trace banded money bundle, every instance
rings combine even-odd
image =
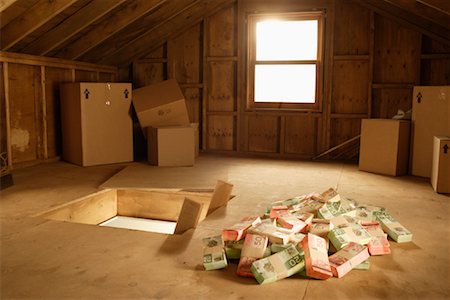
[[[378,211],[373,213],[378,221],[379,221],[381,225],[383,230],[394,240],[399,243],[408,242],[412,240],[412,233],[401,224],[394,219],[387,211]]]
[[[293,245],[290,245],[289,247],[282,251],[265,258],[256,261],[251,265],[251,270],[255,278],[259,284],[265,284],[273,282],[290,276],[301,271],[305,267],[305,263],[299,253]]]
[[[261,223],[261,220],[259,216],[251,216],[241,219],[239,223],[235,224],[228,228],[223,229],[222,234],[223,238],[225,241],[230,240],[239,240],[245,237],[246,232],[248,228],[257,224]]]
[[[366,260],[353,268],[353,269],[358,270],[369,270],[370,266],[370,262],[368,258],[367,260]]]
[[[279,215],[276,220],[278,225],[281,227],[288,229],[296,233],[299,232],[304,229],[307,225],[307,224],[292,214],[286,213]]]
[[[307,237],[304,238],[301,243],[304,250],[305,256],[305,260],[306,272],[307,276],[318,279],[327,279],[332,277],[331,269],[328,258],[328,251],[326,247],[326,243],[325,239],[315,235],[308,233]]]
[[[334,254],[329,257],[330,266],[334,277],[340,278],[349,272],[356,266],[362,263],[370,257],[367,247],[354,242],[351,242],[343,248]]]
[[[318,217],[320,218],[327,219],[331,219],[337,216],[343,215],[354,216],[356,215],[356,203],[350,200],[343,198],[339,201],[330,202],[332,201],[330,201],[326,203],[319,209],[318,213]]]
[[[242,249],[241,254],[240,260],[237,269],[237,275],[247,277],[254,277],[250,269],[253,262],[263,257],[267,248],[268,242],[268,238],[264,236],[252,234],[248,233],[245,238],[244,244]]]
[[[243,246],[244,242],[244,239],[242,239],[238,241],[230,240],[228,240],[224,242],[224,247],[226,255],[228,259],[240,259]]]
[[[301,243],[301,242],[305,237],[307,235],[300,233],[296,233],[292,235],[291,235],[288,243],[284,245],[280,244],[271,244],[270,248],[273,254],[284,250],[290,246],[290,245],[294,245],[299,252],[303,257],[304,253]]]
[[[383,255],[391,253],[390,246],[387,236],[383,231],[379,223],[377,222],[363,222],[363,228],[371,235],[372,239],[368,244],[368,248],[371,255]]]
[[[376,219],[374,212],[377,212],[384,211],[384,208],[376,206],[368,205],[361,205],[356,208],[356,211],[355,218],[361,221],[375,221]]]
[[[270,242],[273,243],[278,244],[282,244],[284,245],[288,243],[290,237],[293,233],[292,231],[278,227],[277,226],[270,223],[263,222],[263,223],[258,224],[255,226],[253,226],[248,229],[248,233],[258,234],[263,236],[267,236]]]
[[[203,263],[205,270],[212,270],[225,268],[228,265],[227,260],[225,253],[223,240],[221,235],[209,237],[202,239],[203,245]]]
[[[362,226],[358,224],[353,225],[348,227],[336,228],[333,229],[329,232],[328,237],[330,241],[338,251],[351,242],[355,242],[364,245],[368,244],[371,240],[371,236],[367,232]]]

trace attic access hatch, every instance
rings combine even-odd
[[[214,191],[164,190],[134,189],[130,188],[106,189],[83,197],[41,214],[38,216],[51,220],[128,229],[145,231],[168,234],[180,234],[196,226],[200,222],[205,219],[208,214],[227,203],[230,198],[233,185],[219,180]]]

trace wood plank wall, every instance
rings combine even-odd
[[[32,164],[50,159],[58,159],[61,154],[61,143],[59,89],[59,84],[65,82],[87,81],[92,82],[115,82],[118,75],[116,67],[106,66],[42,57],[2,52],[0,56],[0,65],[1,129],[1,144],[0,151],[8,153],[8,163],[10,170],[14,167]]]
[[[412,105],[412,85],[450,85],[450,48],[416,31],[378,14],[350,0],[278,0],[239,0],[227,7],[174,35],[168,40],[153,47],[149,45],[147,54],[125,66],[117,68],[40,57],[0,54],[1,150],[9,152],[9,163],[14,165],[56,158],[61,154],[58,83],[71,81],[132,81],[135,88],[170,78],[176,78],[184,92],[191,121],[200,123],[200,142],[202,150],[212,152],[296,158],[311,158],[358,135],[362,118],[391,118],[399,109],[408,110]],[[302,11],[307,10],[326,10],[326,20],[324,42],[324,88],[321,112],[266,110],[249,110],[246,106],[246,59],[247,55],[246,18],[249,13]],[[358,145],[356,141],[328,158],[352,159],[358,156]],[[138,143],[134,146],[137,157],[145,155],[145,143]],[[140,132],[138,123],[135,131]]]
[[[358,135],[362,118],[390,118],[396,114],[398,109],[407,110],[412,106],[412,86],[417,85],[437,85],[450,84],[450,49],[411,29],[405,27],[349,0],[309,1],[287,1],[244,0],[222,10],[167,42],[164,46],[133,63],[132,81],[136,87],[169,78],[176,78],[184,89],[191,121],[201,123],[202,139],[202,148],[207,151],[258,154],[265,156],[311,158]],[[321,113],[279,111],[251,111],[246,108],[246,15],[250,13],[301,11],[312,9],[326,10],[324,95]],[[347,159],[358,158],[358,140],[354,146],[346,149],[336,157]]]

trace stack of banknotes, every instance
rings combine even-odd
[[[401,224],[382,207],[371,205],[361,204],[340,194],[332,187],[321,193],[315,192],[270,203],[263,213],[245,217],[224,227],[221,234],[203,239],[203,263],[205,270],[215,270],[227,268],[230,262],[237,262],[236,275],[253,278],[261,285],[299,274],[297,278],[312,278],[324,280],[333,277],[339,278],[346,275],[353,270],[368,270],[370,266],[369,257],[375,255],[386,255],[391,253],[391,240],[400,243],[412,241],[412,233]]]

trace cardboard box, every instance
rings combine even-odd
[[[439,193],[450,193],[450,137],[448,136],[445,137],[441,136],[435,136],[433,140],[433,157],[432,164],[431,183],[435,191]]]
[[[359,169],[363,171],[396,176],[406,174],[408,169],[410,132],[410,122],[404,120],[382,119],[363,119],[362,122],[360,148]]]
[[[413,92],[412,119],[412,133],[411,166],[410,170],[412,175],[420,176],[429,178],[431,174],[433,154],[433,136],[450,136],[450,86],[415,86]]]
[[[68,83],[62,84],[60,89],[61,103],[61,123],[62,129],[63,159],[72,163],[83,166],[89,166],[133,161],[133,143],[132,120],[130,112],[132,91],[131,83]]]
[[[187,126],[153,127],[148,127],[147,130],[148,154],[148,160],[150,164],[158,166],[190,166],[194,165],[195,157],[195,129],[189,125]]]
[[[189,126],[189,118],[184,97],[175,79],[171,79],[152,85],[133,90],[133,103],[141,128],[163,126]]]

